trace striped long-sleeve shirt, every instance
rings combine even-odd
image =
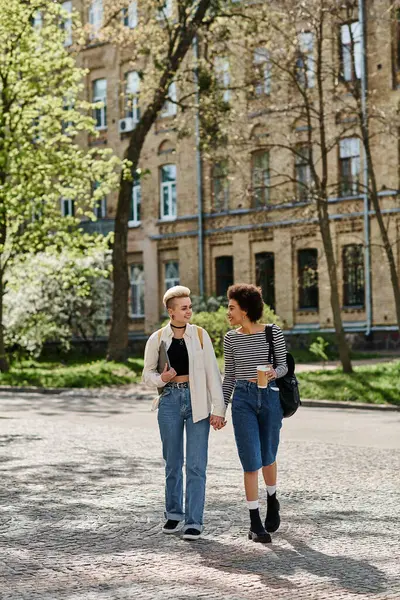
[[[223,389],[225,404],[229,403],[236,380],[245,379],[257,379],[257,365],[268,364],[269,344],[266,340],[265,330],[254,334],[244,334],[240,333],[236,330],[231,330],[225,335],[224,342],[225,373],[223,383]],[[272,327],[273,331],[273,337],[275,364],[275,368],[278,378],[282,377],[287,373],[286,350],[286,344],[282,331],[275,323]]]

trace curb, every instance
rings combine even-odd
[[[385,404],[374,404],[351,402],[339,401],[321,400],[305,399],[301,401],[302,406],[309,407],[336,408],[348,409],[369,410],[375,411],[377,410],[389,412],[400,412],[400,406]]]
[[[385,404],[374,404],[351,402],[326,400],[302,399],[301,403],[303,407],[339,408],[344,409],[350,409],[378,411],[395,412],[400,412],[400,406]],[[52,388],[24,387],[0,386],[0,392],[23,393],[33,393],[51,395],[58,395],[64,392],[81,391],[89,388]],[[100,388],[90,388],[93,391]]]
[[[35,393],[51,395],[52,394],[60,394],[68,391],[75,390],[88,389],[86,388],[51,388],[29,387],[22,387],[4,386],[0,386],[0,392],[30,393]]]

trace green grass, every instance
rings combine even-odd
[[[300,393],[303,398],[340,401],[362,402],[376,404],[382,404],[386,403],[400,406],[400,361],[389,363],[383,363],[372,366],[360,366],[354,368],[354,373],[350,375],[344,374],[341,369],[312,371],[298,374],[300,385]]]
[[[83,357],[69,359],[66,363],[56,359],[43,361],[28,360],[13,364],[8,373],[0,373],[0,385],[21,387],[33,386],[55,388],[69,387],[74,388],[92,388],[113,385],[121,385],[138,382],[140,379],[143,366],[143,359],[131,358],[125,363],[106,362],[103,358],[89,361]]]
[[[126,363],[107,362],[103,359],[90,360],[82,356],[69,356],[63,361],[57,357],[40,360],[26,360],[12,365],[9,373],[0,373],[0,385],[20,387],[35,386],[45,388],[93,388],[114,385],[123,385],[139,382],[143,366],[143,358],[129,358]],[[374,403],[379,404],[386,403],[400,405],[400,361],[385,363],[376,365],[355,367],[353,375],[344,375],[341,369],[312,371],[298,374],[302,398]],[[218,361],[221,371],[223,367],[223,359],[219,357]]]
[[[296,363],[302,364],[309,363],[317,363],[322,361],[318,358],[311,352],[307,349],[294,349],[290,351],[295,359]],[[351,360],[381,358],[385,355],[381,353],[360,352],[354,351],[351,354]],[[337,360],[339,359],[339,355],[335,352],[328,352],[328,361]]]

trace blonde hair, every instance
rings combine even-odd
[[[178,285],[167,290],[163,297],[163,303],[166,308],[169,308],[169,303],[172,299],[177,298],[189,297],[191,292],[189,288],[184,286]]]

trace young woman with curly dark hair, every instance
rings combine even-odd
[[[259,323],[263,313],[264,305],[260,289],[251,284],[236,284],[228,288],[228,318],[231,325],[239,327],[228,332],[224,339],[225,373],[223,384],[224,400],[228,405],[233,391],[232,408],[232,417],[236,443],[240,460],[244,471],[244,484],[247,502],[250,513],[250,525],[249,538],[256,542],[266,543],[271,542],[270,532],[276,531],[280,525],[279,504],[276,495],[276,486],[277,472],[276,459],[283,414],[279,398],[279,392],[274,380],[287,374],[286,353],[286,345],[281,329],[273,323],[274,368],[267,372],[268,387],[259,387],[257,383],[257,366],[268,364],[269,348],[265,331],[266,325]],[[264,524],[262,523],[259,512],[258,477],[261,468],[267,491],[267,512]]]

